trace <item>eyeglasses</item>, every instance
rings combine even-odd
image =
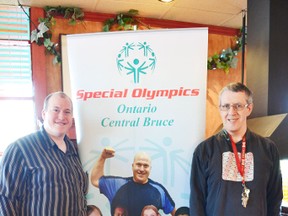
[[[234,110],[238,111],[241,111],[245,108],[249,106],[249,104],[244,104],[246,105],[239,103],[235,103],[237,104],[224,104],[219,106],[219,109],[222,111],[226,111],[230,110],[231,106]]]

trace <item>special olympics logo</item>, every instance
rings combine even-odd
[[[140,41],[136,44],[132,42],[133,43],[126,43],[122,48],[118,54],[116,59],[117,65],[118,70],[121,75],[126,77],[132,82],[136,84],[139,83],[142,78],[152,75],[156,66],[156,58],[155,54],[151,48],[150,45],[145,42],[141,43]]]

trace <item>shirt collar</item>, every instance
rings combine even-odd
[[[228,133],[225,129],[222,129],[219,133],[219,135],[223,137],[228,141],[230,141],[230,139]],[[246,139],[249,139],[251,135],[251,130],[250,132],[249,128],[247,128],[245,136],[246,136]]]
[[[50,137],[44,127],[43,125],[40,129],[40,133],[42,133],[45,139],[45,142],[44,140],[43,145],[45,145],[45,148],[47,148],[47,150],[51,150],[53,148],[58,148],[56,144]],[[67,149],[66,154],[69,155],[78,155],[77,150],[75,144],[71,141],[67,135],[65,135],[64,140],[67,146]]]

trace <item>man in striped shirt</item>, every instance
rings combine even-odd
[[[0,167],[0,216],[13,216],[86,216],[86,201],[85,197],[88,189],[88,175],[83,171],[77,150],[66,134],[72,124],[73,114],[72,116],[73,108],[71,100],[67,95],[62,92],[56,92],[46,96],[42,113],[43,125],[39,131],[19,139],[9,146],[3,156]]]

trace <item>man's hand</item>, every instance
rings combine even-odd
[[[101,157],[104,159],[111,158],[115,156],[115,150],[114,149],[110,147],[105,147],[107,148],[104,148],[101,154]]]

